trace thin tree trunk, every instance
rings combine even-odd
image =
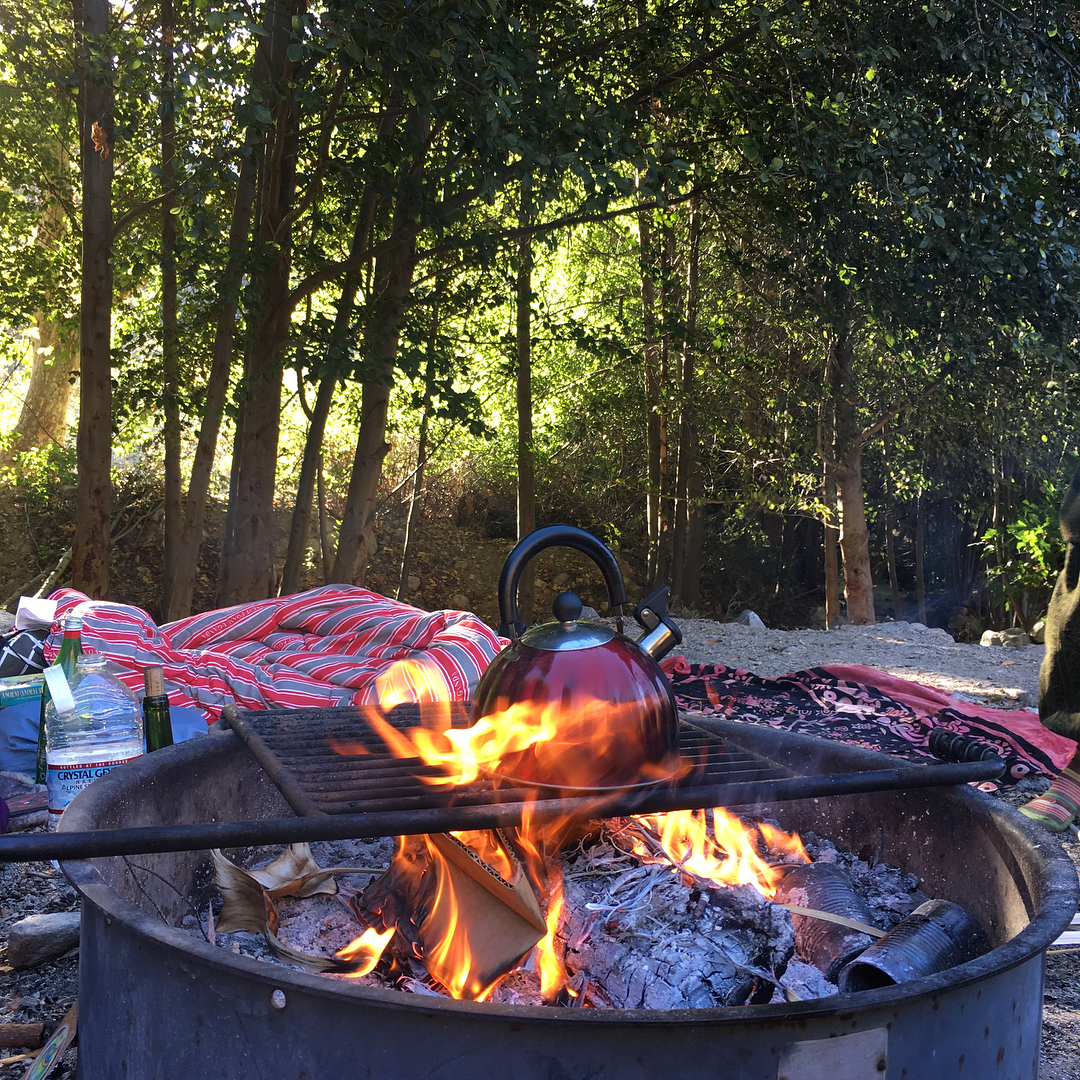
[[[886,441],[884,460],[885,488],[887,507],[884,523],[886,554],[894,619],[899,621],[904,619],[897,574],[895,534],[895,500],[893,496],[889,479],[889,463],[891,443]]]
[[[656,253],[654,249],[651,211],[643,210],[638,214],[639,250],[644,346],[644,383],[646,414],[647,485],[646,517],[647,561],[647,580],[649,587],[654,586],[659,576],[660,541],[662,525],[661,424],[660,343],[657,331]]]
[[[660,246],[661,274],[661,295],[660,302],[663,324],[660,349],[659,396],[659,458],[661,522],[657,563],[659,581],[668,578],[671,568],[673,529],[673,515],[669,508],[672,504],[672,491],[669,393],[671,382],[671,358],[673,350],[673,328],[681,315],[678,284],[675,279],[674,236],[671,226],[666,223],[661,227],[662,242]]]
[[[924,569],[925,541],[925,508],[923,491],[920,489],[917,496],[916,513],[915,546],[915,559],[916,593],[918,616],[919,622],[926,626],[925,586]]]
[[[363,584],[369,559],[374,547],[372,536],[378,485],[384,460],[389,447],[385,437],[388,405],[406,300],[411,289],[414,258],[414,233],[403,206],[394,223],[399,242],[377,260],[374,290],[380,302],[380,312],[369,323],[365,338],[372,376],[362,382],[361,420],[332,577],[332,581]]]
[[[904,614],[898,584],[894,532],[895,528],[894,505],[890,502],[885,518],[886,552],[894,619],[898,621],[903,620]]]
[[[246,348],[244,378],[238,391],[240,427],[243,433],[233,465],[235,482],[222,549],[217,604],[222,607],[264,598],[274,591],[273,501],[279,439],[283,354],[290,323],[289,284],[291,229],[283,223],[295,198],[298,139],[296,102],[290,94],[278,103],[274,137],[261,162],[259,232],[265,243],[277,247],[278,254],[258,278],[257,328]],[[271,74],[285,75],[290,67],[285,54],[297,0],[274,7],[275,22],[269,36]]]
[[[416,464],[412,480],[396,597],[400,601],[405,599],[408,592],[407,585],[411,570],[412,544],[421,516],[421,498],[428,455],[428,446],[431,408],[436,372],[436,352],[444,284],[441,275],[437,280],[433,298],[424,381]]]
[[[316,478],[322,459],[322,444],[337,382],[335,377],[327,377],[321,381],[310,419],[291,523],[288,550],[283,570],[280,591],[282,595],[289,595],[299,591],[304,558],[307,551],[310,528],[312,502],[316,483]]]
[[[170,621],[186,616],[191,609],[209,490],[220,427],[224,412],[233,360],[237,308],[248,248],[251,217],[256,187],[255,153],[242,158],[230,222],[228,259],[219,286],[219,297],[211,362],[205,393],[204,409],[184,503],[183,525],[176,547],[174,578],[171,586],[166,586],[169,602],[165,616]],[[263,37],[253,62],[250,83],[256,89],[265,82],[269,71],[268,38]],[[275,22],[275,6],[272,0],[267,0],[264,9],[264,26],[269,30]],[[257,138],[252,132],[247,142],[253,145]]]
[[[290,529],[289,545],[282,577],[282,593],[290,594],[298,590],[300,572],[309,534],[312,499],[317,464],[321,468],[323,439],[336,382],[336,377],[324,376],[309,426]],[[324,365],[333,370],[340,367],[361,281],[361,271],[346,273],[339,298],[334,323],[324,358]],[[350,257],[359,254],[370,242],[376,205],[376,189],[372,183],[365,187],[357,215],[350,250]],[[391,123],[393,110],[387,109],[381,119],[378,138],[381,143]],[[330,569],[324,560],[324,577],[328,577]]]
[[[161,231],[163,399],[164,429],[164,505],[163,610],[167,612],[171,606],[170,591],[175,584],[177,548],[183,521],[181,462],[181,440],[177,274],[175,250],[177,236],[175,208],[176,204],[175,192],[174,21],[172,0],[161,0],[162,47],[162,94],[161,103],[162,185],[165,196],[162,206]]]
[[[333,555],[327,508],[324,472],[324,454],[320,451],[317,475],[317,492],[322,568],[323,581],[324,585],[331,583],[331,574]]]
[[[687,314],[687,345],[684,358],[683,423],[686,436],[686,516],[687,524],[682,587],[684,607],[694,610],[700,601],[701,561],[704,542],[704,518],[702,501],[704,489],[696,405],[697,389],[695,372],[700,292],[700,244],[702,224],[700,202],[696,196],[690,203],[690,238],[688,260]]]
[[[869,539],[863,494],[862,465],[862,444],[858,423],[853,365],[854,355],[851,331],[847,328],[832,334],[830,346],[836,422],[837,495],[840,508],[840,547],[843,560],[845,593],[848,622],[855,625],[874,624],[875,620],[873,588],[869,556]]]
[[[835,470],[832,463],[835,459],[835,429],[833,400],[831,396],[823,402],[819,417],[819,443],[826,452],[823,467],[822,493],[825,512],[823,523],[823,561],[825,584],[825,628],[830,629],[840,622],[839,595],[839,568],[838,557],[839,531],[836,526],[837,500]]]
[[[517,539],[521,539],[536,528],[535,486],[533,442],[533,410],[531,364],[531,346],[532,256],[531,239],[526,235],[519,240],[518,252],[519,262],[516,287],[516,342],[517,364],[516,396],[517,414]],[[519,618],[528,625],[533,622],[535,599],[535,563],[531,560],[522,571],[518,592]],[[532,222],[529,189],[522,184],[519,218],[522,227]]]
[[[107,596],[109,585],[111,495],[111,311],[113,299],[112,242],[112,196],[113,93],[109,70],[92,74],[89,43],[106,35],[109,28],[109,0],[73,0],[73,19],[78,40],[79,94],[77,108],[82,186],[81,224],[82,230],[80,336],[80,411],[77,446],[78,475],[75,529],[73,543],[73,586],[96,600]]]
[[[371,375],[362,382],[361,419],[332,577],[333,581],[363,584],[369,560],[374,550],[373,535],[377,493],[383,462],[390,447],[385,438],[388,406],[406,302],[411,290],[415,258],[415,230],[411,192],[419,187],[425,160],[426,123],[413,107],[407,122],[416,151],[408,171],[401,176],[396,195],[391,237],[395,241],[376,261],[372,293],[377,309],[368,322],[364,337],[365,351]]]
[[[700,577],[700,546],[691,554],[691,534],[696,516],[700,534],[701,504],[691,505],[691,499],[701,497],[692,491],[691,477],[696,474],[700,483],[700,462],[695,410],[695,372],[696,354],[695,341],[698,294],[698,264],[700,241],[700,212],[696,197],[689,208],[686,308],[684,313],[681,352],[681,400],[679,430],[679,446],[675,486],[674,531],[671,576],[671,594],[687,605],[697,601]]]
[[[421,496],[427,459],[430,416],[430,394],[425,393],[425,401],[421,411],[421,421],[419,430],[416,466],[413,477],[399,572],[399,579],[396,592],[396,600],[405,601],[408,595],[408,580],[411,570],[412,544],[420,518]]]

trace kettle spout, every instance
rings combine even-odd
[[[634,618],[642,628],[642,633],[634,640],[658,662],[682,641],[681,631],[666,611],[666,598],[668,587],[662,586],[644,599],[633,610]]]

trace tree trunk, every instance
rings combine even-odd
[[[280,591],[281,595],[290,595],[300,590],[300,579],[309,538],[312,504],[316,483],[316,477],[322,461],[322,447],[326,424],[336,388],[337,378],[327,377],[321,381],[309,423],[290,529],[289,545],[283,570]]]
[[[174,21],[172,0],[161,0],[161,15],[163,42],[162,57],[161,141],[162,147],[162,185],[165,196],[162,206],[161,231],[163,399],[164,429],[164,504],[163,611],[169,611],[171,604],[170,589],[175,585],[177,548],[183,521],[181,462],[181,442],[177,277],[175,254],[177,216],[172,212],[176,204],[175,192]]]
[[[332,542],[330,534],[326,497],[324,473],[324,453],[320,452],[317,474],[317,492],[323,583],[326,585],[331,583],[331,572],[333,559]]]
[[[250,224],[256,185],[255,153],[242,158],[231,216],[229,238],[229,256],[219,286],[219,298],[211,363],[206,387],[203,414],[184,503],[183,525],[177,542],[172,585],[166,585],[169,602],[164,615],[169,622],[190,614],[217,442],[227,397],[229,380],[233,362],[236,315],[248,248]],[[264,36],[253,60],[250,85],[257,88],[265,82],[269,71],[270,51]],[[264,25],[269,32],[274,27],[276,7],[272,0],[267,0],[264,9]],[[250,146],[258,140],[254,132],[247,138]]]
[[[695,382],[697,314],[699,295],[699,268],[701,224],[699,200],[695,197],[690,204],[685,329],[682,351],[682,396],[678,468],[676,482],[676,525],[673,556],[671,590],[687,608],[695,608],[700,598],[701,553],[703,544],[703,517],[701,503],[703,484],[696,417]]]
[[[62,325],[39,310],[35,317],[37,334],[30,380],[8,452],[4,456],[4,462],[10,464],[17,454],[52,443],[61,447],[66,440],[67,418],[74,381],[79,371],[80,355],[74,338],[74,329]]]
[[[917,498],[916,511],[915,554],[916,593],[918,616],[919,622],[926,626],[925,588],[924,569],[925,541],[925,508],[923,492],[920,488]]]
[[[381,477],[382,464],[389,449],[385,436],[388,405],[406,300],[411,289],[414,260],[414,232],[405,207],[400,207],[395,219],[394,232],[399,242],[377,260],[374,289],[380,309],[369,323],[365,335],[365,346],[372,376],[362,382],[361,420],[332,576],[332,581],[363,584],[370,555],[374,548],[372,540],[378,484]]]
[[[281,593],[290,594],[298,590],[300,573],[310,528],[311,506],[316,473],[321,466],[323,438],[337,379],[335,375],[324,375],[310,422],[291,523],[289,545],[282,577]],[[355,308],[356,296],[361,284],[361,272],[357,271],[345,274],[334,322],[324,359],[324,369],[337,372]],[[370,242],[376,202],[374,185],[369,184],[365,189],[356,218],[349,257],[357,256]],[[381,142],[389,124],[390,110],[386,110],[377,136]],[[324,549],[324,578],[329,575]],[[324,523],[320,517],[320,531]]]
[[[854,625],[874,624],[875,620],[873,588],[869,556],[869,539],[863,495],[862,466],[863,445],[858,424],[853,365],[854,358],[853,339],[850,327],[833,333],[830,342],[831,385],[834,390],[836,429],[837,494],[840,510],[840,546],[843,562],[848,622]]]
[[[661,227],[662,242],[660,246],[661,278],[661,293],[660,302],[663,324],[660,339],[659,403],[659,467],[661,516],[657,570],[658,582],[669,578],[672,562],[673,516],[669,508],[672,504],[672,492],[670,423],[671,417],[670,409],[671,363],[674,329],[681,317],[680,291],[675,276],[674,231],[667,221]]]
[[[518,252],[519,262],[516,286],[516,342],[517,364],[516,394],[517,416],[517,537],[519,541],[536,528],[535,485],[533,442],[533,416],[531,362],[531,300],[532,250],[530,238],[526,235],[519,240]],[[528,562],[521,575],[517,600],[520,620],[530,625],[533,621],[535,601],[535,560]],[[519,220],[523,227],[532,222],[529,189],[522,185]]]
[[[77,112],[82,186],[81,224],[82,228],[80,336],[80,411],[77,445],[78,476],[75,531],[73,541],[73,586],[95,599],[105,598],[109,587],[111,492],[111,311],[113,299],[112,241],[113,95],[109,65],[100,73],[91,68],[90,41],[105,37],[109,28],[109,0],[73,0],[73,16],[78,43],[79,91]]]
[[[434,293],[428,344],[428,353],[425,367],[424,386],[418,442],[416,467],[413,474],[396,597],[399,601],[405,600],[408,592],[407,584],[411,569],[412,543],[421,515],[421,498],[428,455],[428,445],[430,417],[436,372],[436,353],[441,305],[445,286],[441,274],[437,280]]]
[[[686,551],[683,568],[683,604],[693,611],[701,601],[701,555],[705,542],[705,516],[701,505],[705,492],[705,484],[701,469],[701,442],[698,436],[698,387],[694,370],[698,357],[698,311],[701,294],[700,276],[701,262],[701,202],[695,197],[690,203],[690,246],[687,279],[687,296],[686,319],[688,345],[685,354],[683,380],[683,421],[687,436],[686,505]]]
[[[416,467],[413,475],[396,595],[396,600],[403,601],[407,599],[408,591],[408,580],[411,570],[412,543],[420,518],[421,497],[427,458],[428,439],[430,419],[431,379],[431,366],[429,362],[418,440]]]
[[[30,380],[11,442],[2,460],[4,464],[11,464],[17,454],[52,443],[60,447],[66,440],[68,414],[73,385],[79,369],[79,353],[75,326],[62,323],[42,310],[35,313],[37,339],[34,348]],[[55,248],[66,230],[66,219],[61,204],[54,200],[45,205],[35,242],[45,248]],[[62,173],[68,169],[66,154],[61,143],[58,147],[58,166]]]
[[[276,247],[278,254],[258,277],[257,327],[246,348],[244,377],[237,393],[240,403],[238,423],[242,433],[232,467],[235,480],[222,549],[217,604],[222,607],[265,598],[273,592],[274,559],[273,506],[279,437],[284,348],[290,325],[289,283],[291,230],[284,222],[295,198],[298,140],[296,103],[291,94],[278,103],[274,137],[262,158],[259,191],[259,233],[267,247]],[[269,37],[271,75],[285,76],[290,65],[285,56],[297,0],[274,7],[275,22]]]
[[[644,210],[638,213],[639,247],[644,348],[644,385],[646,416],[647,483],[646,517],[647,563],[647,581],[650,588],[656,585],[659,575],[660,540],[662,527],[661,424],[660,343],[657,331],[656,253],[654,249],[651,210]]]
[[[823,562],[825,589],[825,620],[826,630],[840,623],[839,594],[839,574],[838,555],[839,531],[836,526],[837,496],[834,463],[836,459],[835,418],[835,407],[830,386],[830,396],[824,399],[819,410],[818,443],[822,450],[823,462],[822,493],[824,507],[823,526]],[[832,372],[830,365],[827,372],[827,384]]]
[[[362,585],[374,546],[373,537],[377,490],[385,457],[390,448],[385,436],[389,397],[393,384],[400,332],[405,316],[405,305],[412,287],[416,235],[412,192],[419,189],[424,167],[427,124],[414,106],[409,112],[406,123],[415,151],[411,164],[398,179],[391,233],[392,245],[377,258],[371,293],[375,309],[368,321],[364,337],[366,368],[372,374],[362,382],[361,420],[331,580]]]
[[[890,502],[885,518],[886,552],[894,620],[902,621],[904,617],[898,582],[895,547],[895,528],[894,505]]]

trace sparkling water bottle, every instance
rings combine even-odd
[[[143,728],[139,704],[134,694],[107,670],[105,656],[98,654],[84,654],[79,658],[75,675],[69,683],[60,680],[58,671],[49,676],[51,697],[46,709],[47,760],[50,832],[56,828],[60,816],[77,793],[97,778],[144,753]]]

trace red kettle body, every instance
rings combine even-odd
[[[678,721],[673,692],[657,660],[681,641],[681,633],[663,609],[664,587],[639,604],[633,613],[644,631],[635,641],[621,632],[625,588],[618,564],[610,550],[589,533],[571,526],[553,525],[525,536],[507,557],[499,581],[500,633],[511,638],[511,644],[490,663],[475,693],[474,723],[488,716],[501,724],[522,722],[537,733],[530,745],[500,760],[499,775],[538,786],[580,790],[622,788],[661,781],[678,773]],[[574,593],[559,593],[553,604],[554,621],[527,628],[518,618],[516,599],[522,568],[540,552],[551,546],[568,546],[587,554],[602,571],[620,630],[579,619],[583,604]]]

